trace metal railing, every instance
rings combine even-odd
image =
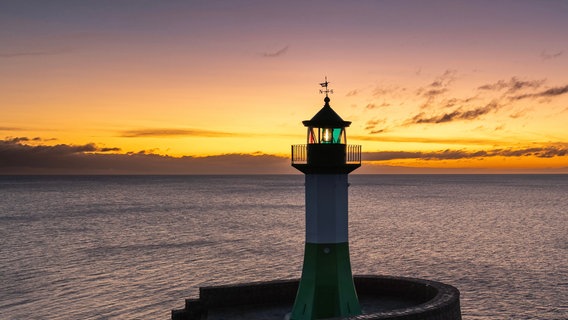
[[[351,164],[355,163],[360,164],[361,164],[361,145],[347,145],[346,152],[346,163]]]
[[[309,145],[303,144],[298,145],[292,145],[291,150],[291,160],[292,164],[308,164],[308,155],[307,146]],[[361,145],[346,145],[346,164],[361,164]]]
[[[291,160],[292,164],[307,164],[307,146],[306,144],[303,144],[299,145],[292,145],[291,156]]]

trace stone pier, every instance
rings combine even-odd
[[[459,299],[459,292],[455,287],[438,282],[421,279],[372,275],[354,276],[354,281],[363,312],[361,315],[335,319],[352,320],[374,320],[385,319],[408,320],[461,320],[461,313]],[[279,280],[273,281],[206,287],[200,288],[198,299],[187,299],[184,309],[172,311],[172,320],[230,319],[234,320],[245,319],[268,320],[273,319],[283,320],[291,311],[298,288],[299,280]]]

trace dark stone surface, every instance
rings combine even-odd
[[[409,320],[461,320],[461,313],[459,299],[459,292],[455,287],[438,282],[420,279],[385,276],[368,275],[370,276],[355,276],[354,281],[363,310],[362,315],[341,319],[358,320],[386,319]],[[219,319],[284,319],[285,315],[290,312],[300,280],[279,280],[273,281],[208,287],[200,288],[200,294],[199,299],[187,299],[184,309],[172,311],[172,320]]]

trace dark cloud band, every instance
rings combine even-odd
[[[474,151],[456,150],[445,150],[433,152],[418,152],[396,151],[370,152],[363,153],[363,161],[383,161],[409,159],[432,160],[448,160],[469,159],[501,156],[502,157],[521,157],[532,156],[542,158],[563,157],[568,156],[568,146],[546,146],[544,147],[539,147],[519,149],[498,149]]]
[[[51,146],[43,145],[39,146],[25,145],[31,139],[23,138],[14,138],[7,140],[0,140],[0,174],[263,174],[294,173],[289,164],[289,158],[259,153],[251,154],[227,154],[204,157],[194,157],[188,156],[179,158],[148,153],[144,152],[125,154],[119,154],[120,148],[102,148],[92,143],[83,145],[70,145],[62,144]]]

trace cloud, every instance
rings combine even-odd
[[[356,89],[352,90],[348,92],[347,91],[346,97],[349,97],[358,95],[360,92],[360,90]]]
[[[437,144],[449,144],[462,145],[466,144],[488,145],[500,143],[505,143],[508,141],[502,141],[495,139],[462,138],[454,136],[445,138],[418,137],[398,136],[375,136],[365,135],[361,136],[354,135],[350,136],[350,140],[363,141],[386,142],[405,143],[414,143]]]
[[[428,99],[432,99],[447,92],[448,92],[448,88],[442,88],[438,89],[431,89],[423,91],[421,91],[419,95],[420,95],[427,98]]]
[[[456,70],[447,69],[441,76],[437,77],[437,79],[430,84],[430,87],[434,88],[445,87],[455,80],[456,76]]]
[[[382,86],[377,86],[374,90],[373,88],[372,96],[375,97],[382,97],[392,95],[390,96],[395,96],[400,95],[406,92],[408,88],[398,86],[386,85],[380,85]]]
[[[386,123],[386,119],[374,119],[366,122],[366,125],[365,130],[370,130],[370,132],[368,133],[372,134],[383,133],[387,131],[386,128],[378,129],[377,130],[377,126],[382,124]]]
[[[382,108],[390,106],[390,104],[386,102],[381,103],[383,104],[378,105],[373,103],[367,104],[365,108],[368,109],[373,109]]]
[[[545,86],[547,79],[528,80],[519,78],[514,76],[506,79],[480,85],[472,88],[470,96],[450,96],[453,91],[451,85],[457,78],[455,70],[448,69],[433,80],[415,90],[411,89],[406,93],[412,92],[413,96],[396,97],[396,100],[404,99],[409,100],[418,108],[414,112],[409,114],[408,119],[401,119],[392,122],[389,131],[414,125],[449,123],[459,121],[474,121],[488,118],[491,113],[495,113],[505,110],[510,112],[509,118],[516,119],[525,116],[531,109],[516,105],[516,100],[542,98],[534,103],[542,104],[548,102],[545,98],[551,98],[568,93],[568,85],[561,85],[549,88]],[[396,94],[396,85],[376,87],[373,93],[373,98],[380,94]],[[364,107],[365,111],[370,113],[374,110],[384,106],[389,106],[388,103],[371,102]],[[366,129],[370,133],[382,133],[386,131],[382,128],[378,128],[368,123]]]
[[[547,53],[544,49],[539,56],[543,59],[541,60],[548,60],[556,58],[562,55],[563,53],[563,51],[560,51],[552,53]]]
[[[107,153],[120,151],[120,148],[102,148],[92,143],[81,145],[73,145],[61,144],[53,146],[42,145],[34,146],[23,144],[26,139],[0,140],[0,174],[242,174],[295,173],[290,166],[289,158],[258,153],[252,154],[227,154],[204,157],[194,157],[188,156],[179,158],[142,152],[129,154]]]
[[[60,144],[52,146],[41,145],[39,146],[32,146],[21,143],[32,140],[25,137],[17,137],[4,140],[0,140],[0,167],[4,168],[9,167],[24,167],[33,166],[50,167],[69,164],[69,160],[73,157],[84,155],[91,152],[102,151],[93,143],[82,145],[74,145]]]
[[[448,92],[451,84],[455,81],[457,72],[454,70],[448,69],[441,75],[437,77],[434,81],[427,85],[416,90],[416,96],[422,98],[426,98],[426,100],[421,106],[422,110],[431,107],[436,99],[440,96],[442,96]]]
[[[450,160],[467,159],[491,157],[501,156],[502,157],[520,157],[533,156],[541,158],[563,157],[568,156],[568,146],[549,146],[518,149],[498,149],[474,151],[458,150],[444,150],[432,152],[418,152],[398,151],[364,152],[362,156],[363,161],[383,161],[409,159],[434,160]]]
[[[99,148],[93,143],[86,144],[82,145],[74,145],[60,144],[53,146],[47,146],[43,145],[39,146],[30,146],[21,142],[38,141],[38,138],[31,139],[27,137],[16,137],[14,138],[8,138],[4,140],[0,140],[2,147],[3,151],[10,150],[14,151],[28,149],[26,150],[31,150],[36,154],[41,154],[47,152],[55,151],[57,154],[64,155],[76,153],[92,152],[99,151]]]
[[[454,98],[446,99],[440,102],[439,105],[443,108],[450,108],[464,104],[469,103],[477,98],[473,97],[469,97],[471,98],[462,99]]]
[[[543,85],[546,79],[528,81],[524,81],[520,80],[516,77],[512,77],[509,81],[501,80],[494,83],[486,84],[478,87],[479,90],[497,91],[501,91],[505,89],[505,93],[514,93],[520,90],[525,89],[537,89]]]
[[[8,52],[0,53],[0,58],[14,58],[32,56],[39,56],[54,55],[63,54],[69,52],[70,52],[70,50],[64,49],[58,49],[56,50],[34,51],[26,51]]]
[[[274,52],[266,52],[262,54],[263,57],[270,58],[278,57],[283,55],[288,52],[289,47],[288,45],[279,50]]]
[[[566,85],[562,87],[556,87],[552,88],[539,92],[535,93],[518,95],[513,97],[510,98],[514,100],[519,100],[527,98],[541,98],[552,97],[565,94],[568,93],[568,85]]]
[[[43,139],[39,137],[30,138],[28,137],[6,137],[4,141],[11,143],[30,142],[52,141],[57,140],[53,138],[47,139]]]
[[[447,91],[449,86],[455,81],[457,71],[448,69],[443,74],[439,76],[432,82],[428,85],[417,90],[417,95],[422,96],[428,97],[438,95],[442,93]]]
[[[526,115],[532,109],[526,108],[528,109],[523,109],[518,111],[514,113],[509,115],[509,117],[513,119],[517,119],[522,117]]]
[[[469,110],[461,110],[461,108],[451,112],[433,116],[428,116],[423,112],[419,113],[411,119],[407,120],[406,123],[407,125],[412,124],[434,124],[450,122],[460,120],[474,120],[492,111],[500,109],[500,106],[495,102],[491,102],[485,106]]]
[[[148,129],[142,129],[126,130],[119,133],[121,137],[163,137],[182,136],[205,137],[229,137],[242,136],[242,134],[198,129],[182,129],[160,128],[152,128]]]
[[[26,142],[31,140],[30,138],[26,137],[7,137],[5,141],[9,143],[13,143]]]

